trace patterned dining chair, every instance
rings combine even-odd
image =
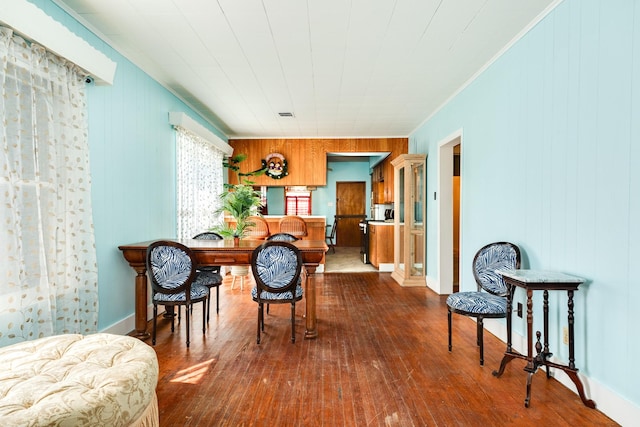
[[[245,230],[244,239],[251,240],[264,240],[269,237],[270,233],[269,227],[267,222],[262,216],[252,216],[247,219],[249,224]],[[240,277],[240,289],[243,290],[244,280],[249,274],[249,265],[235,265],[231,267],[231,272],[232,280],[231,289],[234,289],[235,285],[236,279]]]
[[[277,233],[269,236],[266,240],[277,241],[282,241],[293,242],[299,240],[298,238],[290,234],[280,232],[282,233]]]
[[[521,256],[519,248],[514,244],[507,242],[496,242],[483,246],[475,255],[473,261],[473,273],[477,286],[477,291],[458,292],[449,295],[446,301],[448,309],[448,349],[452,352],[452,313],[473,317],[477,319],[476,343],[479,347],[480,357],[480,365],[484,365],[483,326],[483,319],[488,318],[505,318],[507,313],[507,287],[502,277],[496,270],[512,270],[520,268]]]
[[[282,304],[289,303],[291,307],[291,342],[295,343],[295,303],[303,298],[303,290],[299,280],[302,269],[302,259],[299,251],[292,243],[281,241],[267,241],[254,250],[252,254],[251,265],[256,284],[251,293],[253,300],[258,303],[257,344],[261,343],[261,333],[264,329],[264,304]]]
[[[209,288],[210,294],[207,303],[206,318],[209,322],[210,316],[211,289],[215,287],[216,291],[216,314],[219,314],[219,288],[223,281],[223,279],[220,273],[220,266],[203,266],[197,265],[197,283],[201,284]],[[223,240],[223,237],[214,232],[203,232],[194,236],[193,239],[200,240]]]
[[[197,273],[195,258],[191,249],[179,243],[171,241],[156,241],[148,246],[146,254],[146,265],[151,284],[153,309],[153,321],[152,344],[155,345],[157,325],[158,305],[169,306],[185,306],[186,328],[186,343],[188,348],[190,344],[190,307],[197,302],[203,302],[203,335],[206,331],[206,309],[205,304],[209,294],[209,289],[205,286],[195,283]],[[174,325],[175,317],[171,315],[171,331],[174,332]]]

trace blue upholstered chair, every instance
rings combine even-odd
[[[258,303],[257,344],[261,342],[261,331],[264,331],[264,304],[282,304],[287,303],[291,304],[291,341],[295,344],[295,303],[303,298],[303,290],[299,280],[302,268],[302,260],[299,250],[289,242],[279,241],[267,241],[254,250],[251,261],[252,270],[256,284],[251,293],[253,300]]]
[[[477,318],[477,343],[480,353],[480,365],[484,365],[483,330],[483,318],[505,318],[507,313],[507,287],[502,278],[495,270],[511,270],[520,268],[521,257],[519,248],[514,244],[507,242],[495,242],[482,247],[475,255],[473,261],[473,274],[478,287],[477,291],[458,292],[449,295],[446,301],[448,308],[448,349],[452,351],[452,313],[473,317]]]
[[[146,256],[146,265],[152,288],[153,316],[153,323],[152,344],[155,345],[157,325],[158,305],[169,306],[185,306],[186,320],[186,342],[188,348],[190,343],[190,309],[191,305],[199,302],[203,302],[203,335],[206,331],[205,312],[205,303],[209,295],[209,289],[205,286],[195,283],[196,277],[196,268],[195,261],[192,251],[187,247],[179,243],[170,241],[157,241],[148,246]],[[174,317],[171,316],[171,331],[174,332]]]
[[[209,322],[210,312],[211,288],[216,288],[216,314],[219,314],[219,288],[223,281],[223,279],[220,273],[220,266],[203,266],[197,265],[197,274],[196,283],[201,284],[209,288],[210,294],[207,301],[206,318]],[[215,232],[204,232],[196,235],[192,239],[203,240],[221,240],[224,238]]]
[[[278,241],[282,241],[293,242],[299,240],[298,237],[296,237],[288,233],[286,233],[281,232],[269,236],[268,238],[267,236],[267,240]]]

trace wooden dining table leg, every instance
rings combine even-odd
[[[305,329],[304,339],[314,339],[318,337],[316,311],[316,292],[315,273],[317,265],[305,265],[306,274],[305,283],[305,298],[306,302]]]
[[[147,283],[146,266],[136,266],[134,268],[137,274],[135,280],[135,330],[132,335],[133,336],[142,339],[146,339],[150,337],[150,335],[147,331]]]

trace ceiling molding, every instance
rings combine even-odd
[[[52,18],[33,4],[25,0],[1,0],[0,5],[0,21],[28,40],[43,46],[48,50],[75,64],[87,72],[94,80],[96,84],[112,85],[113,83],[117,64],[97,50],[84,40],[73,33],[60,23]]]

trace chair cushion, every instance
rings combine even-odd
[[[291,292],[277,293],[273,293],[265,291],[262,291],[261,295],[261,299],[266,300],[273,300],[271,301],[280,300],[291,300],[292,298]],[[298,284],[296,288],[296,292],[295,299],[297,300],[303,297],[303,291],[302,287]],[[251,295],[254,300],[257,300],[257,288],[255,287],[251,290]]]
[[[208,287],[218,286],[222,284],[223,278],[219,273],[207,270],[198,270],[194,284],[200,285]]]
[[[469,292],[460,292],[449,295],[446,301],[451,310],[463,313],[472,316],[485,316],[489,315],[497,317],[501,316],[506,316],[506,298],[490,294],[486,292],[480,292],[473,291]]]
[[[164,302],[175,302],[186,301],[185,294],[184,291],[179,293],[173,294],[168,294],[156,293],[153,298],[155,302],[161,303]],[[201,299],[208,296],[209,292],[209,288],[205,286],[199,284],[193,283],[191,287],[191,300]]]

